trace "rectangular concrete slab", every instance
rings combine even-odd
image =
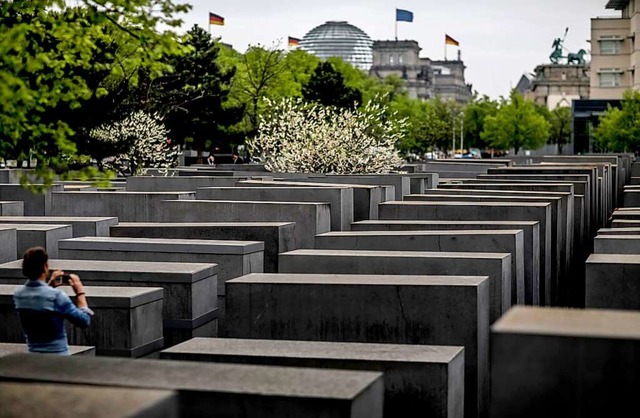
[[[407,276],[284,274],[247,275],[227,283],[229,338],[237,338],[375,343],[387,344],[440,345],[465,346],[465,416],[484,416],[488,410],[489,377],[487,373],[488,344],[489,296],[487,277]]]
[[[313,248],[314,235],[330,231],[330,205],[326,203],[282,202],[227,201],[193,200],[195,201],[164,201],[160,206],[155,208],[156,212],[156,221],[163,222],[236,222],[240,221],[263,222],[295,222],[296,243],[303,248]]]
[[[551,221],[552,227],[551,250],[555,260],[559,261],[559,273],[551,284],[551,295],[557,295],[557,300],[551,300],[552,305],[566,304],[569,296],[569,278],[574,257],[573,252],[573,207],[569,208],[567,199],[557,196],[519,196],[507,195],[503,196],[497,195],[465,195],[461,194],[451,195],[441,195],[436,189],[426,194],[406,196],[405,201],[425,202],[438,201],[480,203],[485,202],[498,202],[551,203]]]
[[[82,217],[114,217],[123,222],[148,222],[156,220],[156,216],[163,200],[195,200],[195,192],[121,192],[85,191],[78,192],[59,192],[52,195],[52,209],[51,214],[55,216]]]
[[[636,312],[518,307],[513,309],[492,327],[491,345],[492,417],[582,417],[625,416],[637,406],[636,394],[640,388],[640,378],[637,371],[640,367],[640,313]]]
[[[511,273],[512,277],[511,286],[511,305],[524,304],[525,275],[524,242],[523,232],[519,230],[490,230],[486,231],[402,231],[388,232],[380,231],[366,232],[360,231],[332,232],[316,236],[316,249],[362,250],[419,251],[471,252],[475,251],[507,253],[511,253]],[[528,257],[529,268],[534,261],[532,257]]]
[[[340,274],[401,275],[450,275],[454,276],[465,275],[488,276],[490,284],[490,318],[491,324],[511,307],[511,255],[507,253],[446,252],[390,251],[341,250],[297,250],[280,255],[280,273]]]
[[[640,255],[640,233],[636,232],[634,235],[627,234],[613,235],[615,234],[600,235],[594,238],[594,254],[633,254]],[[620,230],[622,228],[613,229],[613,232]]]
[[[6,227],[0,226],[0,239],[2,243],[0,247],[0,262],[4,263],[16,260],[17,250],[17,232],[15,228]]]
[[[48,224],[71,225],[73,230],[73,237],[94,236],[109,236],[109,228],[118,224],[118,219],[114,217],[58,217],[48,216],[44,217],[38,216],[1,216],[0,223],[15,224]]]
[[[86,286],[86,290],[88,303],[95,314],[92,318],[91,326],[87,329],[74,328],[69,322],[65,322],[69,343],[73,345],[85,345],[94,346],[98,355],[136,357],[144,356],[163,347],[162,316],[163,288],[113,287]],[[0,315],[3,326],[0,330],[0,341],[18,343],[24,342],[24,334],[14,307],[13,294],[20,285],[0,285]],[[75,294],[69,286],[59,288],[73,298]]]
[[[15,229],[17,238],[16,245],[16,255],[14,259],[20,259],[26,250],[33,247],[42,247],[46,249],[50,258],[58,258],[58,241],[72,237],[73,234],[71,225],[45,224],[15,224],[1,223],[0,228],[8,228]]]
[[[162,287],[164,291],[163,314],[165,344],[174,344],[198,336],[216,336],[217,300],[217,274],[218,268],[215,264],[191,263],[108,261],[82,260],[67,260],[49,259],[49,267],[52,271],[57,269],[78,274],[85,285],[92,286],[141,287]],[[21,270],[22,260],[0,265],[0,283],[9,284],[21,284],[25,281]]]
[[[224,295],[224,282],[229,279],[252,273],[263,273],[263,257],[264,243],[256,241],[243,241],[179,239],[113,237],[85,237],[61,240],[58,245],[60,249],[60,259],[84,260],[129,261],[188,263],[218,264],[218,296]]]
[[[170,391],[144,390],[134,390],[118,388],[72,385],[11,383],[0,383],[0,403],[3,407],[2,417],[34,417],[49,418],[90,416],[94,418],[178,418],[178,402],[177,393]],[[60,399],[68,399],[73,401],[61,403]]]
[[[636,310],[640,310],[640,279],[640,254],[592,254],[586,262],[586,307],[594,308]]]
[[[490,230],[510,230],[515,229],[524,231],[524,253],[531,256],[535,261],[530,266],[528,262],[529,257],[525,257],[525,305],[539,305],[539,287],[541,272],[546,271],[546,266],[541,264],[540,253],[545,250],[540,247],[539,223],[534,221],[497,221],[490,223],[479,221],[416,221],[404,220],[400,221],[390,220],[373,220],[353,223],[351,227],[352,231],[420,231],[424,230],[439,231],[452,231],[467,230],[471,231]]]
[[[23,215],[28,216],[48,216],[52,214],[52,193],[63,191],[63,186],[55,184],[48,188],[42,193],[36,193],[29,189],[24,187],[19,184],[0,184],[0,201],[21,201],[24,205],[24,211]]]
[[[48,356],[14,355],[0,358],[0,381],[12,381],[54,383],[62,385],[95,385],[142,389],[176,390],[179,394],[179,416],[200,417],[218,417],[247,416],[261,418],[276,416],[290,418],[299,417],[322,418],[330,416],[357,418],[381,418],[383,405],[383,382],[381,374],[373,372],[313,369],[226,364],[211,364],[191,362],[156,360],[135,360],[104,358],[61,357],[53,363]]]
[[[24,203],[21,201],[0,201],[0,216],[24,216]]]
[[[222,363],[272,365],[276,366],[378,371],[384,373],[385,386],[384,401],[384,415],[388,417],[396,416],[409,417],[427,416],[434,417],[462,418],[464,411],[464,347],[326,342],[217,338],[195,338],[160,352],[161,359]]]
[[[391,202],[380,204],[380,219],[393,220],[438,220],[461,221],[482,221],[489,222],[509,220],[514,221],[535,221],[540,223],[540,240],[545,243],[544,248],[552,249],[551,242],[552,238],[551,203],[495,202],[451,202],[436,201],[432,202]],[[549,263],[551,267],[551,273],[548,277],[546,274],[540,284],[540,304],[545,305],[551,304],[551,283],[556,280],[560,272],[560,263],[551,253],[549,261],[546,253],[541,253],[541,258],[544,258],[544,264]]]
[[[28,348],[26,344],[12,343],[0,343],[0,358],[11,354],[24,353],[28,353]],[[69,351],[70,355],[74,355],[95,356],[95,347],[91,346],[79,346],[69,345]]]
[[[252,241],[260,241],[264,243],[264,272],[278,272],[278,257],[279,253],[293,250],[297,248],[294,233],[295,223],[277,222],[225,222],[223,223],[121,223],[111,227],[110,235],[114,237],[156,238],[171,239],[231,240]]]
[[[374,219],[378,219],[378,204],[386,200],[385,193],[385,188],[382,186],[356,184],[348,183],[342,184],[296,181],[271,181],[246,180],[237,182],[233,185],[240,187],[257,187],[261,188],[266,187],[276,188],[305,187],[315,188],[320,187],[348,187],[353,189],[354,197],[354,221]]]
[[[348,187],[298,187],[280,188],[266,187],[262,188],[256,187],[231,187],[227,188],[217,187],[198,188],[195,199],[202,200],[251,201],[309,202],[329,203],[331,212],[331,230],[338,231],[349,230],[350,225],[353,221],[353,210],[354,206],[353,189]]]

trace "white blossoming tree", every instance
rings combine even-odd
[[[168,131],[158,116],[138,111],[119,121],[109,124],[105,124],[91,130],[90,135],[93,140],[101,142],[115,150],[115,154],[102,162],[105,167],[125,176],[130,175],[141,175],[149,168],[157,168],[166,170],[177,165],[181,147],[172,144],[168,137]]]
[[[274,172],[290,172],[356,174],[388,173],[402,163],[395,146],[405,133],[407,125],[406,119],[386,118],[386,107],[370,101],[362,110],[340,109],[305,103],[301,100],[288,98],[275,102],[265,99],[270,112],[260,118],[259,131],[257,137],[246,142],[252,154],[261,157],[267,170]]]

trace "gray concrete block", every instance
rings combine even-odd
[[[229,240],[254,241],[260,241],[264,243],[264,272],[278,272],[278,259],[279,253],[290,251],[297,249],[294,232],[295,223],[277,222],[226,222],[224,223],[121,223],[111,227],[110,235],[114,237],[156,238],[171,239]]]
[[[378,231],[368,232],[356,231],[327,233],[316,236],[316,249],[357,250],[406,251],[453,252],[471,252],[481,250],[485,252],[511,253],[511,305],[524,304],[525,284],[524,235],[521,230],[489,230],[487,231],[398,231],[390,232]],[[535,263],[539,263],[538,258],[528,257],[528,267]]]
[[[444,345],[465,346],[465,416],[485,416],[488,408],[489,377],[487,373],[488,363],[489,285],[486,277],[371,276],[363,275],[264,274],[247,276],[227,282],[229,338],[238,338],[426,345]]]
[[[446,194],[440,196],[439,191],[435,190],[426,194],[406,196],[404,201],[427,202],[466,202],[474,204],[481,204],[485,202],[496,202],[551,203],[551,219],[552,231],[551,242],[552,266],[558,273],[551,282],[550,294],[557,297],[551,300],[552,305],[566,304],[569,298],[571,268],[575,258],[574,254],[573,235],[574,229],[573,218],[574,214],[573,207],[569,207],[568,196],[563,197],[546,195],[541,196],[487,195],[461,194],[450,195]]]
[[[24,216],[24,203],[21,201],[0,201],[0,216]]]
[[[547,203],[497,202],[480,203],[456,202],[434,202],[394,202],[380,204],[380,219],[397,220],[438,220],[461,221],[482,221],[489,222],[510,220],[515,221],[535,221],[540,223],[540,240],[545,243],[544,248],[551,248],[552,231],[551,212],[551,204]],[[544,265],[549,262],[552,268],[549,277],[545,274],[540,284],[540,303],[544,305],[551,304],[551,284],[559,274],[559,263],[553,261],[553,253],[549,261],[546,253],[542,252],[540,257],[544,259]]]
[[[110,237],[84,237],[61,240],[58,244],[60,249],[60,259],[83,260],[128,261],[188,263],[195,263],[218,264],[218,296],[224,296],[224,283],[229,279],[253,273],[263,273],[263,257],[264,243],[255,241],[236,241],[148,238]]]
[[[3,416],[7,418],[14,417],[27,417],[36,416],[44,418],[52,418],[90,416],[94,418],[178,418],[178,402],[177,393],[170,391],[148,390],[134,390],[119,388],[70,385],[10,383],[0,383],[0,402],[3,406]],[[65,398],[68,402],[61,402]]]
[[[212,177],[206,176],[195,176],[191,177],[183,176],[138,176],[128,177],[126,181],[126,190],[132,192],[196,192],[197,189],[203,187],[212,187],[216,185],[215,182],[221,177],[217,176]]]
[[[91,326],[87,329],[76,328],[68,322],[65,323],[69,344],[94,346],[98,355],[133,357],[140,357],[155,351],[163,347],[162,317],[163,289],[159,288],[117,287],[104,287],[86,286],[86,292],[90,307],[95,312]],[[0,341],[18,343],[24,342],[23,331],[14,307],[13,293],[20,285],[0,285],[0,318],[4,325],[0,331]],[[73,290],[66,286],[60,288],[70,296],[74,296]]]
[[[592,254],[586,262],[586,307],[591,308],[638,310],[640,310],[640,282],[639,278],[640,268],[640,254]]]
[[[16,260],[17,250],[17,232],[15,228],[0,226],[0,241],[2,244],[0,247],[0,262],[4,263]]]
[[[159,354],[162,359],[222,363],[271,365],[276,366],[378,371],[384,373],[385,388],[384,399],[384,417],[463,417],[464,409],[464,347],[349,343],[242,339],[196,338],[165,350]]]
[[[635,254],[640,255],[640,232],[635,232],[637,233],[632,235],[628,234],[612,235],[614,234],[600,235],[594,238],[594,254]],[[622,228],[617,228],[612,230],[614,233]]]
[[[613,219],[611,223],[612,228],[640,228],[640,220],[633,220],[617,219],[619,220]]]
[[[263,222],[295,222],[296,243],[303,248],[313,248],[315,235],[330,231],[330,205],[325,203],[283,202],[217,201],[193,200],[195,201],[164,201],[160,206],[155,208],[157,221],[162,222],[236,222],[240,221]]]
[[[129,360],[125,359],[68,357],[60,358],[53,362],[46,356],[13,355],[0,359],[0,381],[13,381],[53,383],[64,385],[78,384],[121,387],[132,389],[176,390],[179,394],[179,417],[233,417],[242,416],[259,418],[276,417],[292,418],[297,417],[322,418],[326,417],[381,418],[383,405],[383,380],[381,374],[373,372],[313,369],[226,364],[210,364],[191,362],[156,360]]]
[[[614,227],[612,228],[603,228],[598,231],[598,236],[617,235],[640,235],[640,227]]]
[[[208,325],[211,330],[211,323],[217,319],[217,266],[212,264],[192,263],[106,261],[84,260],[65,260],[49,259],[49,266],[51,270],[59,269],[64,271],[78,274],[86,286],[144,287],[159,287],[164,288],[163,314],[165,344],[172,345],[197,336],[215,336],[214,334],[200,335],[197,331]],[[22,260],[0,265],[0,283],[9,284],[23,284],[24,280],[21,270]]]
[[[53,185],[42,193],[35,193],[29,189],[23,187],[19,184],[0,184],[0,201],[22,201],[24,205],[24,216],[47,216],[52,214],[52,192],[60,192],[64,189],[62,185]]]
[[[435,252],[327,250],[298,250],[280,255],[280,273],[339,274],[405,275],[469,275],[489,277],[490,299],[489,318],[492,323],[511,307],[511,255],[506,253]]]
[[[12,343],[0,343],[0,357],[8,356],[8,355],[20,353],[28,353],[28,348],[26,344]],[[69,345],[69,351],[70,355],[91,356],[95,356],[95,347],[91,346],[77,346]]]
[[[331,230],[339,231],[348,230],[353,220],[353,189],[348,187],[333,188],[329,187],[300,187],[280,188],[266,187],[262,188],[254,187],[237,187],[221,188],[206,187],[197,189],[196,199],[201,200],[251,201],[296,202],[306,202],[329,203],[331,212]]]
[[[640,378],[637,371],[640,367],[640,314],[636,312],[529,308],[516,307],[492,327],[491,344],[491,373],[492,403],[491,416],[496,418],[517,417],[525,418],[542,417],[581,417],[627,416],[637,405],[636,395],[640,389]]]
[[[236,182],[234,186],[245,187],[274,187],[278,188],[299,187],[309,187],[313,188],[322,187],[348,187],[353,189],[354,197],[354,221],[374,219],[378,219],[378,204],[386,200],[384,195],[386,190],[381,186],[350,184],[339,184],[296,181],[267,181],[248,180]]]
[[[8,228],[16,230],[17,243],[16,248],[16,256],[11,261],[17,259],[21,259],[25,251],[30,248],[38,246],[46,249],[50,258],[58,258],[58,241],[73,237],[72,227],[69,225],[45,224],[16,224],[0,223],[0,228]]]
[[[546,249],[540,247],[539,223],[534,221],[497,221],[489,223],[481,221],[416,221],[374,220],[353,223],[351,230],[356,231],[456,231],[465,230],[474,231],[497,230],[522,230],[524,234],[524,242],[525,266],[524,278],[525,288],[525,305],[539,305],[539,287],[541,272],[550,272],[550,264],[542,264],[540,253]],[[529,263],[529,259],[538,260],[538,262]]]
[[[163,200],[195,200],[195,193],[191,192],[113,192],[89,191],[87,192],[60,192],[52,194],[52,208],[51,215],[56,216],[81,217],[115,217],[122,222],[147,222],[154,221]]]
[[[40,224],[44,225],[48,224],[67,225],[71,225],[73,232],[73,237],[96,236],[109,236],[109,228],[114,225],[118,225],[118,219],[114,217],[58,217],[48,216],[44,217],[36,216],[0,216],[0,223],[13,224]]]
[[[291,180],[301,180],[307,182],[332,183],[341,184],[359,184],[364,185],[387,186],[387,190],[385,200],[401,200],[404,195],[410,194],[411,190],[411,180],[408,174],[381,174],[361,175],[357,174],[349,175],[343,174],[339,175],[311,173],[277,173],[276,176]]]

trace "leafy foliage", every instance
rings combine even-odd
[[[148,79],[142,85],[143,96],[141,100],[147,103],[147,109],[160,114],[171,133],[171,139],[179,144],[187,144],[200,152],[210,147],[213,139],[226,135],[230,127],[242,120],[244,108],[241,104],[233,106],[228,103],[232,80],[236,69],[221,70],[218,62],[219,46],[204,29],[194,26],[185,36],[183,43],[188,49],[187,54],[171,57],[169,62],[173,69],[171,73],[152,79]]]
[[[259,132],[257,137],[247,142],[248,147],[254,155],[260,155],[269,171],[279,172],[335,173],[342,174],[373,173],[387,173],[402,163],[394,145],[402,138],[407,121],[384,117],[387,109],[379,104],[372,102],[367,103],[362,110],[342,109],[306,103],[299,99],[288,98],[275,102],[265,99],[270,111],[268,116],[261,116]]]
[[[483,139],[481,135],[484,129],[485,123],[487,116],[495,116],[498,110],[499,103],[486,96],[480,97],[476,97],[465,106],[464,115],[464,130],[465,144],[471,148],[478,148],[483,149],[489,146]]]
[[[342,74],[336,70],[330,62],[325,61],[319,64],[308,82],[304,87],[302,91],[303,96],[306,101],[313,102],[326,106],[331,106],[339,108],[354,108],[359,106],[362,100],[362,93],[355,88],[346,86]]]
[[[170,0],[83,0],[84,9],[80,10],[68,9],[63,0],[41,0],[37,2],[18,0],[0,2],[0,141],[2,153],[5,158],[23,159],[30,156],[39,160],[37,175],[45,184],[51,184],[57,171],[65,178],[80,174],[85,177],[97,175],[96,170],[90,166],[83,167],[79,173],[71,170],[69,155],[79,155],[74,136],[75,132],[68,119],[52,117],[52,109],[79,109],[86,101],[109,93],[103,86],[87,83],[86,73],[104,73],[103,79],[125,77],[123,69],[116,61],[117,52],[100,55],[112,39],[108,27],[118,30],[118,35],[136,45],[127,51],[127,60],[135,67],[146,68],[154,76],[168,69],[159,59],[162,55],[180,52],[181,48],[172,32],[157,32],[158,25],[173,27],[179,24],[174,15],[188,10],[190,6],[173,4]],[[106,62],[94,59],[94,55],[108,58]],[[135,83],[137,78],[131,77],[128,82]]]
[[[600,122],[594,133],[595,145],[603,151],[618,152],[634,152],[640,150],[640,92],[634,91],[627,91],[624,96],[621,109],[610,107],[605,114],[600,117]]]
[[[558,145],[561,152],[563,145],[570,143],[572,135],[572,113],[570,108],[566,107],[558,107],[549,113],[550,133],[549,142]]]
[[[542,147],[549,140],[550,130],[550,124],[543,116],[539,114],[534,103],[526,100],[523,96],[514,90],[508,100],[503,100],[495,116],[487,116],[485,120],[485,126],[480,138],[496,149],[506,150],[514,148],[516,156],[521,148],[534,150]]]
[[[168,140],[168,131],[157,115],[150,115],[139,111],[130,115],[122,121],[103,125],[92,130],[89,135],[99,143],[108,144],[119,151],[116,155],[104,162],[105,166],[124,176],[143,174],[147,168],[159,168],[165,170],[177,166],[181,148]]]

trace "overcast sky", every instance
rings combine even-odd
[[[414,11],[414,23],[399,23],[399,38],[417,40],[422,48],[421,56],[437,59],[444,59],[444,34],[448,34],[460,42],[462,57],[467,67],[466,79],[479,92],[493,97],[508,94],[510,87],[515,86],[524,72],[532,72],[537,65],[548,61],[553,39],[562,36],[566,27],[571,28],[565,44],[572,52],[583,48],[589,51],[590,18],[620,13],[605,9],[606,0],[397,0],[392,2],[384,0],[251,0],[216,1],[189,0],[183,1],[193,5],[192,11],[183,18],[186,27],[198,24],[207,28],[209,11],[225,17],[225,26],[212,26],[212,33],[218,36],[238,50],[244,51],[248,44],[271,44],[280,40],[285,48],[288,36],[302,37],[314,27],[330,20],[345,20],[363,30],[374,40],[394,39],[395,7]],[[449,59],[456,57],[457,48],[449,46]]]

